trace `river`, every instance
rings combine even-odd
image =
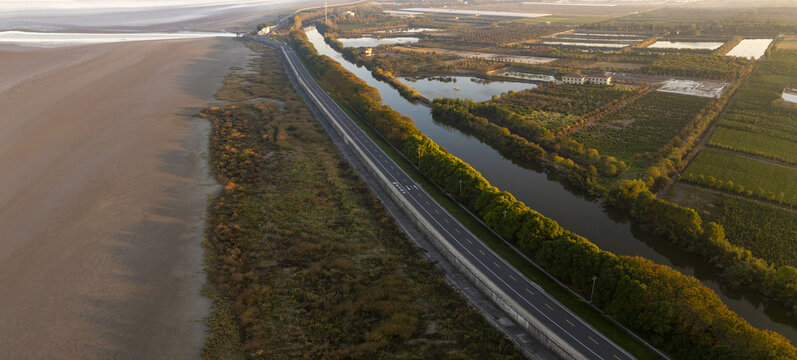
[[[493,185],[512,194],[531,208],[556,221],[565,228],[586,237],[602,249],[621,255],[645,257],[659,264],[670,266],[685,274],[693,276],[706,286],[714,290],[728,307],[756,327],[776,331],[797,345],[797,320],[789,316],[786,308],[776,304],[764,304],[763,297],[752,291],[736,291],[720,286],[715,268],[699,256],[682,250],[664,239],[650,234],[631,224],[629,219],[620,211],[605,207],[601,203],[573,192],[544,173],[524,168],[503,157],[494,149],[475,138],[449,126],[433,121],[430,107],[419,104],[412,104],[387,84],[374,78],[369,71],[346,60],[337,52],[325,43],[322,35],[313,28],[305,28],[306,35],[320,54],[329,56],[347,69],[378,90],[385,104],[414,120],[416,127],[438,144],[476,169]],[[493,94],[530,88],[533,84],[510,82],[486,82],[479,79],[467,77],[456,77],[456,82],[432,80],[404,81],[430,99],[444,93],[451,97],[468,98],[478,101],[489,99]]]

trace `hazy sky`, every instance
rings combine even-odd
[[[135,8],[189,6],[220,5],[246,5],[284,3],[289,2],[289,0],[0,0],[0,11],[7,10],[77,10],[100,9],[118,9],[122,8],[127,9]]]
[[[149,27],[149,31],[205,30],[223,30],[224,26],[205,26],[221,19],[227,19],[264,12],[268,10],[305,4],[313,0],[0,0],[0,30],[47,31],[97,30],[112,31],[125,31],[135,28]]]

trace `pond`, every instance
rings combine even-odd
[[[714,50],[718,48],[724,44],[723,42],[682,42],[660,41],[655,42],[647,48],[656,49],[687,49],[710,50]]]
[[[726,54],[728,56],[732,56],[756,59],[756,60],[763,56],[770,44],[772,43],[773,39],[744,39]]]
[[[511,70],[500,73],[500,75],[514,78],[530,80],[538,81],[543,82],[555,82],[556,80],[554,76],[543,74],[530,73],[518,71],[512,71]]]
[[[783,100],[788,102],[797,104],[797,89],[789,89],[791,90],[783,91],[782,96]]]
[[[447,76],[443,77],[400,77],[401,80],[416,90],[429,99],[433,99],[437,97],[444,97],[464,99],[470,99],[478,102],[488,100],[494,95],[504,93],[510,91],[518,91],[533,88],[537,86],[536,84],[507,81],[496,81],[464,76]]]
[[[378,34],[386,34],[407,33],[412,33],[431,32],[442,31],[441,29],[433,28],[404,28],[400,29],[382,30],[372,32]]]
[[[574,46],[581,47],[592,47],[615,48],[622,48],[631,44],[629,43],[609,43],[587,42],[565,41],[544,41],[543,44],[550,45]]]
[[[694,276],[717,293],[725,304],[756,327],[773,330],[782,334],[797,344],[797,322],[788,315],[785,308],[775,305],[764,306],[762,297],[753,292],[727,290],[719,285],[717,274],[713,267],[699,256],[681,250],[663,238],[653,236],[630,223],[622,212],[604,207],[601,203],[572,192],[547,174],[524,168],[505,158],[494,149],[475,138],[456,129],[434,121],[429,107],[409,102],[390,86],[374,78],[369,71],[348,61],[325,43],[323,37],[313,28],[306,28],[307,36],[320,54],[329,56],[380,92],[384,103],[400,113],[413,119],[417,128],[439,145],[469,164],[478,171],[493,185],[512,194],[531,208],[556,221],[565,228],[586,237],[601,248],[619,255],[640,256],[660,264],[670,266],[685,274]],[[446,83],[440,83],[440,87],[451,87]]]
[[[420,38],[414,37],[403,37],[381,38],[376,38],[364,36],[357,38],[337,38],[345,47],[376,47],[380,45],[392,44],[411,43],[418,42]]]

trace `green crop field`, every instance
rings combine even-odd
[[[722,150],[707,148],[701,152],[687,168],[684,174],[686,179],[703,177],[704,181],[711,182],[710,176],[715,179],[714,184],[697,181],[715,188],[730,190],[729,181],[733,182],[734,189],[741,185],[747,191],[751,191],[754,196],[788,204],[797,205],[797,170],[792,168],[768,163],[744,157]],[[722,180],[722,184],[717,183]]]
[[[735,196],[726,195],[707,189],[678,183],[670,189],[670,197],[676,197],[679,204],[696,209],[705,221],[715,221],[724,227],[727,239],[734,245],[741,246],[751,251],[755,256],[763,258],[778,265],[788,265],[797,266],[797,232],[797,213],[792,211],[759,201]]]
[[[628,163],[634,162],[637,154],[654,153],[671,139],[708,104],[709,100],[705,98],[685,95],[656,92],[652,92],[645,95],[633,103],[572,135],[574,139],[589,147],[597,149],[601,154],[613,156]]]
[[[710,141],[712,145],[736,151],[744,152],[792,163],[797,162],[797,107],[783,104],[780,99],[783,88],[797,86],[797,51],[777,50],[770,55],[768,59],[761,64],[757,70],[738,91],[726,114],[720,120],[719,127]]]
[[[724,127],[718,127],[712,136],[709,142],[710,145],[726,149],[760,156],[774,159],[793,164],[797,164],[797,142],[780,137]]]

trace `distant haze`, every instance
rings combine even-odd
[[[177,0],[4,0],[0,2],[0,11],[14,10],[16,11],[20,10],[24,12],[40,10],[99,10],[122,9],[139,9],[159,7],[186,7],[232,5],[234,6],[241,5],[268,5],[278,3],[287,3],[291,0]]]
[[[0,0],[0,30],[41,31],[139,31],[143,30],[162,31],[193,30],[225,30],[227,25],[218,25],[225,19],[231,19],[243,16],[250,16],[281,8],[305,6],[319,0],[133,0]]]

